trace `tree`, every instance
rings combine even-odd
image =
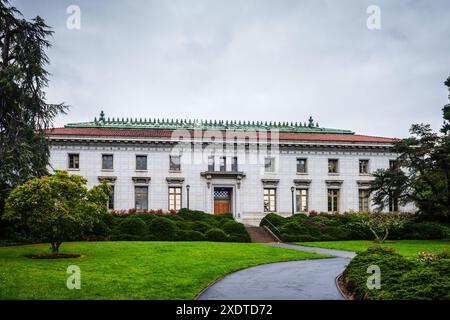
[[[410,129],[411,137],[402,140],[394,144],[393,152],[398,153],[398,167],[376,172],[374,181],[372,185],[372,190],[375,194],[374,201],[380,208],[385,205],[390,192],[395,192],[395,195],[405,203],[414,202],[421,214],[435,218],[449,220],[450,216],[450,104],[446,104],[442,110],[443,114],[443,125],[439,133],[434,133],[429,124],[413,124]],[[450,92],[450,77],[444,82]]]
[[[410,201],[409,196],[410,188],[408,182],[408,177],[399,167],[395,166],[388,169],[382,169],[376,170],[373,174],[374,179],[371,184],[371,192],[374,192],[373,201],[376,206],[378,211],[382,211],[387,207],[392,211],[398,211],[396,203],[405,204]]]
[[[63,104],[47,104],[44,90],[48,84],[48,73],[44,68],[49,62],[45,50],[51,46],[47,38],[52,35],[52,31],[39,16],[29,21],[21,18],[21,13],[15,8],[9,5],[8,0],[0,0],[0,211],[1,213],[8,192],[17,186],[32,178],[47,174],[47,168],[49,157],[49,150],[48,143],[45,133],[50,126],[55,116],[61,113],[65,113],[67,107]]]
[[[388,237],[390,231],[399,229],[404,226],[407,220],[406,216],[396,213],[368,212],[370,213],[359,213],[359,221],[363,226],[367,227],[371,231],[375,238],[375,242],[379,243],[383,243]]]
[[[70,175],[65,171],[56,171],[54,175],[35,178],[16,188],[12,191],[6,201],[5,208],[2,219],[11,222],[18,227],[29,231],[31,235],[51,244],[52,254],[58,254],[60,245],[64,241],[77,239],[86,231],[92,230],[93,225],[99,221],[102,215],[107,214],[106,204],[111,191],[107,184],[98,185],[89,190],[86,186],[87,180],[83,177],[76,175]]]

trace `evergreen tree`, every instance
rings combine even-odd
[[[39,16],[29,21],[25,20],[17,9],[9,4],[8,0],[0,0],[0,211],[2,211],[6,197],[10,190],[32,178],[46,174],[49,157],[49,147],[45,132],[50,127],[55,116],[66,111],[67,107],[63,104],[47,104],[44,90],[48,84],[49,73],[44,68],[49,62],[45,50],[51,46],[47,39],[53,34],[51,30]]]
[[[450,104],[443,106],[443,124],[439,134],[432,131],[430,124],[412,124],[410,131],[412,136],[396,143],[393,151],[399,154],[398,161],[398,166],[387,170],[378,170],[375,174],[375,179],[371,187],[375,193],[374,202],[380,207],[386,205],[392,195],[404,202],[414,202],[421,214],[435,218],[449,220],[450,216]],[[450,76],[445,83],[450,92]]]

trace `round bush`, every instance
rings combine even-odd
[[[223,230],[217,228],[213,228],[213,229],[208,230],[205,235],[205,236],[208,241],[225,242],[230,240]]]
[[[113,235],[111,236],[111,240],[116,241],[138,241],[143,240],[143,238],[142,236],[138,236],[129,234],[119,234],[117,235]]]
[[[222,227],[222,228],[226,234],[238,234],[247,233],[245,228],[244,225],[235,221],[227,221]]]
[[[202,233],[197,231],[189,230],[180,230],[177,234],[177,239],[181,241],[205,241],[205,235]]]
[[[149,233],[149,237],[153,240],[160,241],[167,241],[176,240],[177,227],[175,222],[174,222],[169,219],[163,217],[159,217],[149,222],[148,229]]]
[[[138,238],[143,238],[146,236],[147,232],[147,228],[145,222],[140,219],[127,217],[118,224],[117,231],[115,234],[124,235],[130,235],[135,236]]]
[[[195,231],[197,231],[203,233],[207,232],[211,227],[207,222],[201,221],[194,221],[191,226],[191,229]]]
[[[229,237],[229,241],[234,242],[251,242],[251,239],[247,232],[246,234],[230,234]]]

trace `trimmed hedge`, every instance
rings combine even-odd
[[[173,241],[177,239],[176,234],[177,236],[177,224],[171,220],[167,218],[163,217],[159,217],[151,220],[148,224],[149,240],[169,241]]]
[[[359,223],[359,218],[355,213],[333,214],[324,213],[308,216],[304,214],[298,214],[285,218],[271,212],[261,221],[261,225],[268,226],[282,241],[289,242],[316,241],[351,240],[368,240],[374,238],[369,229]],[[407,222],[402,229],[391,231],[389,239],[405,239],[428,240],[448,238],[450,235],[449,226],[443,223],[431,221],[422,221],[420,217],[409,217]]]
[[[227,235],[222,229],[214,228],[209,230],[208,230],[205,235],[207,240],[209,241],[224,242],[229,241],[229,239]]]
[[[173,213],[169,214],[151,213],[121,214],[109,214],[99,223],[95,226],[93,231],[86,236],[91,240],[120,240],[129,241],[140,240],[163,241],[220,241],[243,242],[250,242],[250,237],[243,224],[236,222],[233,218],[231,214],[221,215],[214,215],[199,211],[181,209],[178,214]]]
[[[392,249],[384,248],[369,248],[367,251],[359,254],[350,262],[343,274],[345,288],[352,294],[355,299],[380,300],[421,300],[425,299],[442,300],[450,300],[450,260],[448,254],[443,255],[439,258],[423,262],[418,260],[410,260],[396,253]],[[369,290],[367,286],[367,279],[371,275],[367,273],[367,268],[372,265],[376,265],[380,267],[381,275],[381,288]]]
[[[121,220],[117,225],[112,234],[111,240],[122,240],[126,241],[131,240],[144,240],[147,235],[147,227],[146,223],[142,220],[131,217]]]

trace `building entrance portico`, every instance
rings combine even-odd
[[[220,214],[233,213],[232,206],[232,198],[233,188],[229,187],[214,187],[214,191],[213,202],[214,200],[213,213],[216,214]]]

